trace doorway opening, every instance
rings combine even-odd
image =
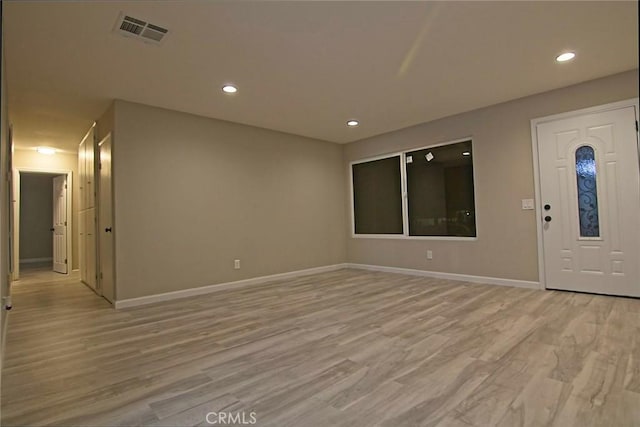
[[[47,271],[66,276],[71,272],[72,248],[72,181],[72,171],[27,169],[20,168],[14,171],[14,230],[13,251],[12,280],[19,280],[21,271]]]

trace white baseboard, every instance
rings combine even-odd
[[[319,267],[253,278],[231,282],[217,284],[194,288],[129,299],[120,300],[115,302],[115,308],[119,309],[155,303],[165,301],[212,293],[223,290],[248,286],[261,284],[275,280],[292,278],[319,273],[334,271],[346,268],[348,264],[335,264],[326,266]]]
[[[385,272],[443,279],[485,284],[534,289],[542,289],[539,282],[528,281],[449,273],[428,271],[395,267],[348,263],[343,263],[265,276],[236,281],[217,284],[194,288],[116,301],[115,308],[120,309],[206,294],[229,289],[262,284],[271,281],[327,272],[348,268],[364,270]]]
[[[468,282],[475,283],[505,286],[533,289],[543,289],[539,282],[489,277],[440,272],[428,271],[395,267],[349,263],[347,262],[346,267],[356,269],[394,273],[435,278]]]
[[[50,262],[54,261],[52,257],[47,257],[49,258],[44,257],[46,258],[32,258],[20,259],[19,262],[21,264],[30,264],[35,263]]]

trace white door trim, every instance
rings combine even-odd
[[[538,261],[539,281],[541,289],[546,289],[546,273],[544,261],[543,233],[542,220],[543,214],[541,206],[541,193],[540,172],[537,130],[537,125],[548,122],[584,115],[615,110],[627,107],[634,107],[636,120],[638,122],[639,98],[633,98],[627,100],[596,106],[563,113],[537,118],[531,119],[531,130],[535,193],[535,212],[537,236],[537,249]],[[640,162],[640,143],[638,143],[638,132],[636,129],[636,138],[638,146],[639,164]]]
[[[66,175],[68,191],[67,194],[67,220],[68,224],[67,233],[67,258],[69,262],[66,275],[71,274],[72,268],[73,251],[72,253],[73,219],[72,208],[73,190],[72,171],[63,169],[44,168],[14,167],[12,174],[14,195],[13,205],[12,207],[14,215],[13,246],[13,270],[11,280],[14,281],[19,279],[20,275],[19,245],[20,221],[20,173],[40,173]]]

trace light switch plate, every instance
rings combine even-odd
[[[522,210],[534,210],[534,199],[522,199]]]

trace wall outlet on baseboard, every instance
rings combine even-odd
[[[427,250],[427,258],[428,260],[432,260],[433,258],[433,252],[431,250]]]
[[[234,269],[238,270],[239,268],[240,270],[240,261],[239,259],[235,259],[234,262]]]

